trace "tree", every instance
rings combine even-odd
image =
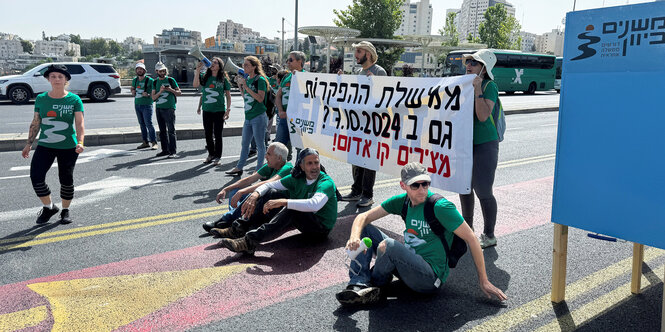
[[[126,52],[125,51],[121,44],[118,43],[112,40],[108,42],[107,41],[108,47],[108,55],[113,56],[117,56],[122,55]]]
[[[511,16],[508,16],[504,5],[499,3],[487,9],[484,15],[485,21],[479,25],[479,33],[481,42],[486,44],[489,48],[508,49],[515,47],[510,41],[510,36],[518,34],[521,27],[515,18]]]
[[[402,19],[401,6],[404,0],[353,0],[353,3],[344,10],[332,10],[337,18],[332,21],[338,26],[352,28],[361,31],[359,38],[375,38],[394,39],[394,32],[400,26]],[[378,57],[377,63],[385,69],[388,73],[392,72],[392,68],[403,52],[405,48],[390,48],[390,46],[376,45]]]
[[[444,36],[447,40],[443,44],[447,46],[459,46],[459,34],[455,25],[455,19],[457,14],[454,12],[452,12],[447,15],[445,24],[444,28],[438,31],[440,35]]]
[[[304,38],[304,40],[302,44],[301,42],[303,52],[305,53],[308,58],[311,52],[310,50],[311,50],[309,39],[310,38]]]
[[[86,55],[104,56],[104,55],[108,54],[109,50],[109,48],[108,44],[106,40],[102,38],[95,38],[90,41],[88,51]]]
[[[532,52],[536,52],[536,46],[537,45],[533,44],[532,43],[530,51]]]
[[[32,53],[34,49],[34,47],[33,45],[30,41],[26,40],[21,40],[21,45],[23,49],[23,52]]]

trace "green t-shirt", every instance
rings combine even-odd
[[[153,79],[145,75],[143,80],[139,80],[136,76],[132,81],[132,87],[136,89],[135,102],[136,105],[152,105],[153,101],[151,95],[152,90],[153,86]],[[143,91],[149,95],[146,97],[142,96]]]
[[[497,130],[489,117],[483,122],[479,120],[475,112],[475,103],[474,105],[474,121],[473,144],[475,145],[497,140],[498,138]],[[482,94],[483,98],[490,100],[496,103],[498,99],[498,88],[495,82],[486,79],[484,79],[481,86],[485,89]]]
[[[229,91],[231,87],[229,81],[225,78],[221,81],[217,80],[214,76],[210,76],[207,81],[202,88],[202,110],[208,112],[226,112],[225,103],[225,91]]]
[[[246,120],[250,120],[266,112],[266,107],[263,101],[257,101],[246,91],[244,91],[245,117]],[[256,93],[259,91],[264,91],[264,96],[267,96],[267,82],[261,75],[257,75],[252,78],[247,79],[246,83],[249,88]],[[258,81],[258,84],[254,83]]]
[[[310,185],[307,185],[306,177],[294,178],[290,175],[283,178],[279,181],[287,188],[289,198],[294,199],[309,199],[316,193],[323,193],[328,197],[328,201],[326,203],[315,215],[322,219],[324,225],[328,230],[332,229],[337,220],[337,204],[336,187],[332,179],[322,171],[316,181]]]
[[[277,84],[277,79],[274,77],[270,77],[269,76],[268,81],[273,92],[276,93],[279,87]]]
[[[286,113],[288,104],[289,98],[290,89],[292,76],[293,76],[293,73],[289,73],[282,79],[280,83],[280,87],[282,90],[282,101],[283,109]],[[306,71],[304,69],[300,71],[302,72]]]
[[[257,173],[260,175],[262,180],[266,180],[271,178],[276,175],[279,175],[281,179],[285,178],[286,176],[290,174],[291,170],[293,169],[293,165],[288,161],[287,163],[279,169],[274,169],[269,167],[267,163],[261,167]]]
[[[78,143],[76,136],[75,120],[74,112],[84,112],[82,101],[79,96],[70,92],[64,98],[55,99],[48,96],[48,92],[44,92],[37,97],[35,101],[35,112],[39,113],[41,120],[39,141],[38,145],[51,148],[62,149],[68,149],[75,148]]]
[[[164,91],[155,102],[155,107],[165,109],[176,109],[176,96],[170,92]],[[172,83],[174,89],[178,87],[177,82],[172,77],[167,76],[163,79],[158,78],[154,80],[154,87],[155,91],[159,91],[160,87],[163,86],[170,87]]]
[[[425,221],[424,210],[425,202],[416,206],[410,206],[407,211],[405,222],[406,228],[404,232],[404,237],[405,245],[423,258],[432,268],[441,281],[444,283],[449,273],[445,250],[439,237],[430,229],[429,224]],[[444,198],[438,200],[434,208],[434,213],[437,219],[446,229],[445,234],[447,242],[452,244],[453,236],[453,232],[465,221],[457,210],[454,204]],[[406,197],[406,193],[391,197],[382,203],[381,207],[389,213],[392,214],[400,215]],[[428,197],[434,194],[430,191]]]

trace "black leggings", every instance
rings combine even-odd
[[[225,112],[209,112],[203,111],[202,115],[203,119],[203,123],[206,145],[209,155],[217,158],[221,158],[223,145],[222,134],[224,123],[224,118]]]
[[[492,187],[494,182],[495,174],[498,163],[499,142],[496,140],[472,146],[473,148],[472,190],[470,194],[459,194],[463,217],[469,226],[473,228],[474,216],[474,192],[478,196],[480,203],[484,219],[484,234],[493,237],[496,223],[497,211],[497,203],[493,193]]]
[[[48,186],[45,182],[45,178],[48,171],[57,157],[59,179],[61,184],[60,197],[64,200],[72,200],[74,196],[74,188],[73,173],[76,161],[79,154],[75,152],[75,148],[67,149],[60,149],[50,148],[42,146],[38,146],[35,150],[31,163],[30,176],[34,190],[38,197],[50,196],[51,192]]]

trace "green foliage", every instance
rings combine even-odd
[[[109,51],[109,47],[107,42],[105,39],[101,38],[94,38],[89,42],[88,51],[86,55],[92,55],[97,57],[106,55]]]
[[[444,28],[438,31],[440,35],[444,36],[447,40],[442,45],[449,46],[459,46],[459,34],[454,23],[457,13],[452,12],[447,15],[445,24]]]
[[[310,45],[309,38],[304,38],[304,39],[303,43],[300,44],[302,48],[302,50],[309,59],[309,57],[311,52],[310,49],[311,48]]]
[[[481,43],[481,39],[476,37],[475,39],[471,33],[470,32],[466,38],[467,42],[472,43]]]
[[[21,40],[21,44],[23,51],[23,52],[32,53],[34,49],[34,47],[32,43],[30,41],[26,40]]]
[[[362,31],[358,38],[373,38],[394,39],[394,32],[400,26],[402,18],[402,14],[400,10],[403,0],[353,0],[353,3],[344,10],[333,10],[336,17],[333,21],[337,26],[351,28]],[[403,52],[404,48],[390,48],[389,46],[375,45],[378,55],[378,59],[377,63],[390,73],[393,67]]]
[[[139,50],[132,52],[128,54],[128,58],[135,60],[139,60],[144,58],[142,51],[137,51]]]
[[[112,40],[107,42],[108,46],[108,53],[107,55],[113,56],[117,56],[124,55],[125,51],[121,44],[118,43]]]
[[[507,15],[507,14],[504,4],[497,4],[487,9],[484,15],[485,21],[479,25],[479,33],[481,42],[486,44],[489,48],[508,49],[514,48],[515,45],[510,42],[511,35],[518,34],[521,27],[520,25],[514,17]]]
[[[69,34],[71,42],[77,44],[82,45],[82,41],[80,35]]]

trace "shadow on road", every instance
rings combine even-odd
[[[31,249],[31,246],[21,247],[21,245],[25,243],[35,239],[39,235],[44,233],[60,225],[58,222],[51,222],[46,224],[40,225],[35,225],[27,229],[13,233],[2,238],[0,238],[0,255],[15,251],[26,251]]]

